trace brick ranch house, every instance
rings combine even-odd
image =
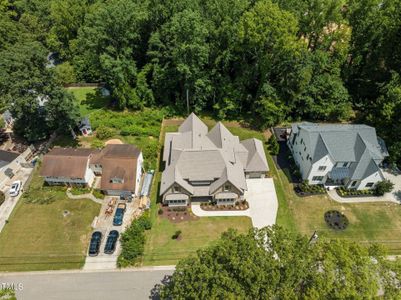
[[[262,142],[257,139],[248,139],[241,142],[238,137],[233,135],[221,122],[217,123],[209,133],[208,128],[193,112],[179,127],[178,132],[166,133],[164,146],[163,159],[165,163],[165,169],[162,174],[160,192],[164,204],[171,206],[185,206],[191,202],[208,202],[213,201],[219,204],[232,204],[242,199],[247,188],[246,178],[263,178],[268,170],[266,158]]]
[[[101,176],[100,188],[102,192],[108,195],[124,197],[133,194],[138,195],[140,182],[143,170],[143,156],[141,151],[133,145],[124,144],[122,145],[110,144],[101,150],[97,149],[71,148],[54,148],[44,156],[40,175],[48,185],[53,185],[84,186],[92,187],[96,176]]]

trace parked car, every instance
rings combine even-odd
[[[113,226],[121,226],[123,221],[123,217],[126,209],[126,204],[122,203],[118,204],[113,220]]]
[[[98,231],[94,231],[92,235],[89,248],[89,256],[97,256],[99,252],[99,250],[101,243],[102,237],[102,233]]]
[[[14,197],[18,196],[19,193],[22,185],[22,182],[20,180],[16,180],[18,181],[13,182],[9,191],[10,196]]]
[[[117,241],[119,236],[119,234],[117,230],[111,230],[107,238],[106,244],[104,249],[104,253],[108,254],[112,254],[115,250]]]

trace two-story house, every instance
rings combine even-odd
[[[52,185],[67,185],[92,186],[96,176],[100,176],[100,188],[104,194],[115,196],[127,197],[133,194],[138,195],[143,169],[143,156],[141,151],[133,145],[123,144],[110,144],[101,150],[97,149],[73,148],[54,148],[44,156],[41,171],[41,175],[47,184]]]
[[[194,201],[200,202],[213,201],[219,204],[233,204],[237,201],[243,199],[244,193],[247,189],[246,178],[263,178],[268,170],[266,158],[261,140],[251,139],[240,142],[238,136],[233,136],[220,121],[209,132],[207,127],[193,112],[180,126],[178,132],[166,133],[163,156],[163,160],[165,164],[165,169],[162,174],[160,193],[164,204],[171,206],[182,206]]]
[[[388,154],[386,147],[383,140],[377,137],[375,128],[365,125],[330,124],[300,123],[298,124],[293,124],[287,143],[292,153],[294,159],[300,171],[303,180],[308,180],[310,184],[323,184],[327,186],[343,186],[354,189],[372,189],[378,181],[385,180],[379,166]]]

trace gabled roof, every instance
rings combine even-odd
[[[193,113],[179,126],[179,131],[175,133],[166,133],[163,154],[163,159],[166,163],[166,169],[162,175],[161,194],[165,193],[171,186],[175,182],[192,193],[198,195],[204,193],[208,193],[220,184],[230,181],[239,190],[246,191],[246,184],[244,171],[248,166],[248,170],[267,171],[268,169],[263,147],[262,142],[258,140],[252,139],[242,144],[237,136],[235,136],[219,121],[208,134],[208,127]],[[212,182],[211,186],[205,189],[204,186],[193,186],[188,183],[194,181],[208,181]]]
[[[43,157],[42,167],[40,173],[41,176],[50,177],[60,177],[75,178],[79,178],[84,179],[87,167],[88,161],[91,155],[98,152],[98,150],[91,149],[77,148],[79,149],[71,148],[54,148]]]
[[[349,171],[349,175],[351,179],[358,180],[366,177],[376,172],[381,172],[376,162],[381,162],[388,154],[384,142],[376,136],[375,128],[365,125],[333,124],[327,124],[302,123],[300,124],[294,124],[292,128],[295,134],[302,134],[307,151],[313,154],[313,163],[325,156],[329,155],[334,162],[354,162]]]
[[[245,171],[250,172],[267,172],[269,169],[266,158],[262,143],[260,140],[253,138],[242,141],[241,143],[248,151],[248,158],[247,163],[245,167]]]

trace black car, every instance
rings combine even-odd
[[[89,256],[96,256],[98,255],[101,242],[102,238],[102,233],[98,231],[94,231],[92,235],[89,248]]]
[[[112,254],[115,251],[116,245],[119,235],[118,231],[114,230],[111,230],[107,238],[106,244],[104,249],[104,253],[108,254]]]

